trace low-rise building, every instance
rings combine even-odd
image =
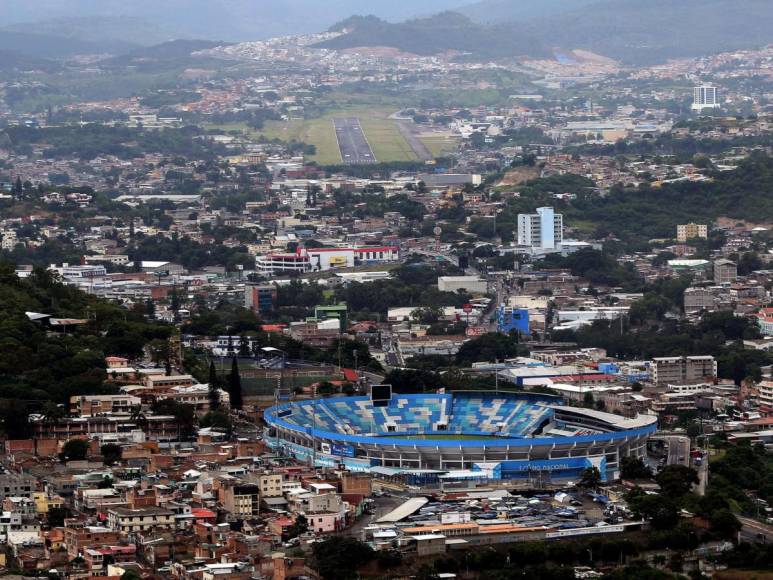
[[[171,510],[158,507],[145,507],[133,509],[129,508],[118,507],[108,510],[108,516],[107,521],[110,528],[125,534],[137,532],[142,532],[159,529],[170,529],[175,525],[174,514]]]

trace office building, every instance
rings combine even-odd
[[[533,250],[550,252],[560,250],[563,239],[563,215],[555,213],[553,208],[549,207],[537,208],[537,214],[518,214],[518,245],[531,247]]]
[[[705,85],[694,87],[694,93],[692,109],[697,112],[701,112],[708,109],[716,109],[720,107],[718,97],[717,88],[713,86]]]
[[[691,239],[699,238],[706,239],[708,236],[708,226],[704,224],[689,223],[687,224],[677,225],[677,241],[684,243]]]
[[[277,288],[274,284],[264,285],[258,285],[248,284],[245,288],[245,307],[256,312],[265,313],[273,311],[276,305],[278,294]]]

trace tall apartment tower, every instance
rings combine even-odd
[[[720,107],[718,97],[717,88],[713,86],[705,85],[694,87],[694,96],[692,109],[699,112],[708,109],[715,109]]]
[[[518,214],[518,245],[527,246],[533,249],[550,251],[559,250],[563,241],[563,215],[555,213],[553,208],[549,207],[537,208],[537,214]]]

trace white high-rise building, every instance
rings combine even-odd
[[[526,246],[539,251],[560,251],[563,240],[563,215],[555,213],[553,208],[549,207],[537,208],[537,214],[518,214],[518,245]]]
[[[692,107],[693,111],[702,111],[706,109],[715,109],[721,107],[718,98],[717,88],[713,86],[705,85],[694,87],[694,101]]]

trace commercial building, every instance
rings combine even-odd
[[[315,308],[314,315],[317,322],[332,320],[339,320],[338,330],[345,330],[348,325],[348,307],[346,303],[340,303],[342,304],[330,305],[317,305]]]
[[[90,255],[84,256],[84,264],[89,265],[100,263],[107,263],[119,266],[127,265],[129,262],[129,256],[124,254],[100,254],[96,255]]]
[[[276,305],[278,296],[278,291],[276,286],[271,284],[265,285],[260,285],[248,284],[245,288],[245,307],[256,312],[265,313],[273,311]]]
[[[395,262],[399,260],[399,248],[391,246],[367,246],[358,248],[316,248],[310,249],[302,248],[293,253],[269,254],[256,257],[256,268],[259,272],[269,275],[280,273],[304,273],[359,266]]]
[[[688,223],[690,224],[683,224],[677,225],[677,240],[682,243],[686,242],[691,239],[699,238],[706,239],[708,236],[708,225],[703,224]]]
[[[651,369],[653,382],[659,385],[684,385],[709,382],[714,380],[717,375],[717,363],[713,356],[690,356],[686,357],[661,357],[653,359]]]
[[[516,331],[521,334],[528,336],[530,332],[529,321],[529,310],[522,308],[515,308],[504,305],[500,305],[497,311],[497,319],[498,331],[507,334]]]
[[[701,112],[708,109],[716,109],[720,107],[717,89],[715,86],[705,85],[694,87],[694,92],[692,110],[697,112]]]
[[[311,264],[308,255],[302,255],[295,253],[278,253],[259,256],[256,259],[256,270],[262,274],[273,275],[283,273],[306,273],[311,271]]]
[[[450,174],[438,173],[436,174],[422,174],[417,177],[418,181],[423,182],[428,188],[447,188],[452,187],[461,188],[467,185],[479,186],[482,182],[482,176],[479,174]]]
[[[465,290],[469,293],[474,294],[485,294],[488,289],[488,284],[478,276],[444,276],[438,278],[438,290],[444,292],[456,292],[460,290]]]
[[[553,208],[549,207],[537,208],[537,214],[518,214],[518,245],[528,247],[538,251],[555,251],[560,250],[563,239],[563,215],[555,213]]]

